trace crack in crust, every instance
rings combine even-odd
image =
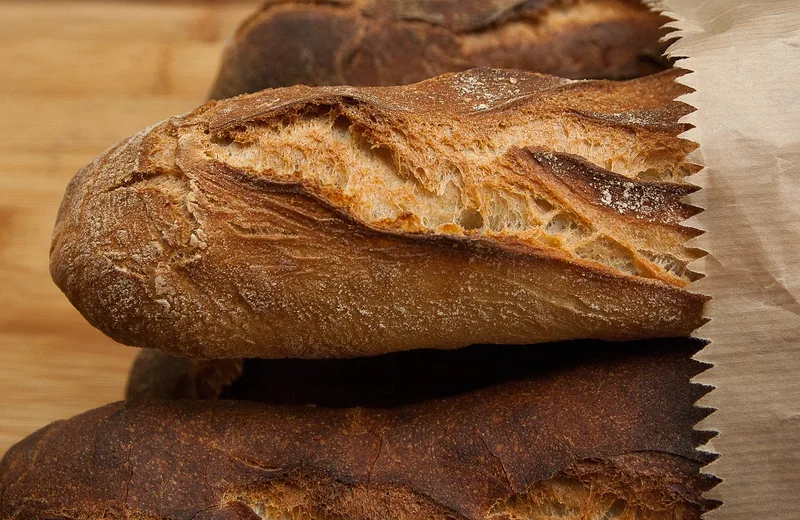
[[[555,84],[534,93],[520,88],[512,74],[487,72],[458,74],[449,80],[454,96],[474,100],[471,112],[428,125],[393,107],[386,109],[373,100],[351,100],[345,97],[324,105],[325,99],[305,99],[294,106],[271,110],[267,120],[263,114],[216,131],[200,143],[209,158],[256,177],[278,183],[298,183],[311,193],[370,227],[384,231],[516,239],[535,247],[566,251],[573,260],[596,261],[623,273],[657,279],[681,286],[696,278],[685,266],[699,255],[682,244],[696,233],[677,225],[696,211],[679,200],[695,189],[681,180],[696,169],[684,159],[693,146],[676,136],[685,128],[675,122],[684,107],[667,102],[650,110],[601,113],[569,110],[566,117],[557,97],[562,84]],[[632,238],[642,227],[626,225],[626,216],[650,225],[646,240]],[[482,112],[492,112],[491,122],[481,121]],[[639,181],[637,177],[644,173],[657,181]],[[590,163],[613,167],[616,175]],[[551,91],[549,102],[549,107],[540,102]],[[580,205],[593,205],[596,211],[588,211]]]

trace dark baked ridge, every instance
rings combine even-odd
[[[715,480],[697,471],[710,457],[694,448],[706,438],[691,428],[707,412],[692,405],[708,389],[688,382],[706,366],[689,358],[702,344],[691,340],[671,340],[610,347],[605,355],[597,345],[563,346],[565,356],[531,356],[531,349],[509,347],[498,355],[499,365],[527,363],[509,379],[452,396],[420,400],[403,406],[358,408],[268,404],[238,401],[135,401],[113,404],[47,427],[12,448],[0,464],[0,516],[19,519],[52,516],[62,518],[100,518],[105,514],[135,518],[256,518],[254,511],[266,518],[318,519],[427,518],[470,518],[541,519],[530,511],[560,511],[563,519],[584,519],[591,511],[611,512],[611,519],[697,519],[711,504],[700,496]],[[484,361],[497,346],[447,354]],[[286,395],[304,395],[286,377]],[[418,352],[406,358],[418,363]],[[297,387],[308,381],[299,376]]]
[[[627,82],[575,82],[526,72],[478,69],[401,87],[291,87],[207,104],[192,112],[150,128],[115,147],[78,173],[69,185],[54,233],[50,267],[55,281],[90,322],[123,344],[168,348],[197,357],[351,357],[424,347],[455,348],[472,343],[527,343],[589,337],[618,340],[688,335],[701,323],[704,298],[681,289],[695,276],[685,266],[700,253],[683,245],[698,232],[679,223],[696,211],[679,200],[695,188],[682,180],[698,168],[685,160],[694,145],[677,136],[688,127],[676,121],[690,109],[672,99],[688,90],[675,82],[677,70]]]
[[[478,66],[523,69],[577,79],[588,78],[626,79],[658,72],[669,64],[660,56],[665,47],[658,39],[666,33],[660,27],[668,20],[652,12],[638,0],[509,0],[488,2],[483,0],[416,0],[412,1],[374,0],[342,1],[338,0],[292,1],[268,1],[239,28],[226,50],[211,98],[217,99],[264,89],[297,84],[318,85],[393,85],[414,83],[443,73],[459,71]]]

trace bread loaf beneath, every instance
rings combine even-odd
[[[481,66],[529,70],[577,79],[588,78],[626,79],[658,72],[669,64],[660,56],[666,45],[659,42],[666,19],[651,11],[639,0],[505,0],[488,2],[483,0],[421,0],[407,1],[385,0],[320,0],[297,2],[274,0],[264,3],[262,8],[242,24],[227,47],[211,97],[218,99],[265,89],[297,84],[318,85],[395,85],[412,83],[445,73]]]
[[[578,338],[621,340],[688,335],[701,324],[704,298],[683,289],[696,275],[685,266],[700,253],[683,245],[698,232],[679,223],[697,212],[680,199],[695,189],[684,178],[698,169],[685,158],[694,145],[677,137],[687,127],[676,121],[690,109],[673,99],[687,90],[675,82],[676,71],[626,82],[574,81],[518,71],[478,69],[399,87],[290,87],[206,104],[191,113],[162,122],[117,145],[77,173],[67,189],[53,235],[50,270],[56,283],[90,322],[120,342],[205,358],[354,357],[415,348],[456,348],[475,343],[531,343]]]
[[[172,400],[119,402],[43,428],[11,449],[0,464],[0,518],[13,518],[252,519],[526,519],[697,520],[713,503],[700,497],[716,480],[697,471],[710,457],[695,447],[709,437],[691,427],[708,412],[692,405],[707,389],[689,381],[706,366],[689,358],[701,345],[693,340],[668,340],[635,345],[566,344],[546,351],[519,347],[474,347],[454,352],[413,352],[362,360],[261,360],[261,375],[285,373],[278,383],[264,382],[260,395],[265,402]],[[352,377],[341,392],[335,386],[346,378],[331,371],[345,364],[351,367],[350,375],[376,373],[361,383]],[[441,369],[450,360],[457,371],[426,372],[420,360],[427,355],[432,365]],[[423,391],[416,391],[410,383],[416,366]]]

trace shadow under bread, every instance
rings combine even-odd
[[[278,405],[303,405],[327,408],[354,408],[387,409],[407,407],[430,401],[465,400],[498,393],[520,394],[568,408],[576,401],[592,402],[596,417],[612,422],[617,412],[646,407],[638,412],[644,415],[658,415],[675,423],[675,429],[690,432],[692,449],[705,443],[713,436],[712,432],[694,430],[693,426],[712,411],[693,404],[711,388],[691,383],[691,379],[709,366],[691,358],[707,343],[696,338],[666,338],[619,343],[590,340],[568,341],[535,346],[477,345],[455,350],[416,350],[362,358],[312,360],[292,359],[196,360],[176,357],[156,350],[143,350],[132,366],[126,394],[126,399],[199,399],[246,400]]]

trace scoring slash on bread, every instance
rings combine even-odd
[[[675,82],[678,70],[626,82],[574,81],[520,71],[473,69],[404,87],[291,87],[205,104],[193,112],[162,122],[117,145],[76,174],[67,189],[54,232],[50,267],[55,282],[91,323],[122,343],[206,358],[353,357],[426,347],[452,349],[475,343],[521,344],[578,338],[621,340],[688,335],[703,322],[704,297],[684,290],[695,275],[685,266],[701,254],[683,244],[699,232],[680,223],[698,211],[680,200],[696,188],[684,179],[699,168],[685,160],[695,145],[678,137],[687,127],[677,121],[691,109],[674,99],[688,90]]]
[[[416,351],[356,360],[258,360],[250,369],[263,385],[253,393],[232,385],[233,399],[245,396],[263,401],[144,400],[113,404],[46,427],[12,448],[0,464],[0,518],[39,518],[223,519],[364,520],[471,519],[516,520],[609,518],[647,520],[696,520],[715,503],[701,497],[717,480],[698,471],[712,456],[695,449],[709,437],[691,427],[709,412],[692,404],[709,389],[689,381],[706,366],[689,358],[702,346],[698,340],[676,339],[629,345],[566,344],[547,351],[522,347],[482,346],[451,352]],[[276,383],[257,375],[282,374]]]
[[[239,28],[227,48],[211,97],[223,98],[264,89],[299,84],[395,85],[412,83],[445,73],[481,66],[529,70],[571,78],[625,79],[659,72],[666,64],[661,56],[665,45],[659,42],[666,19],[651,11],[638,0],[467,0],[349,0],[319,0],[296,2],[274,0],[268,2]]]

